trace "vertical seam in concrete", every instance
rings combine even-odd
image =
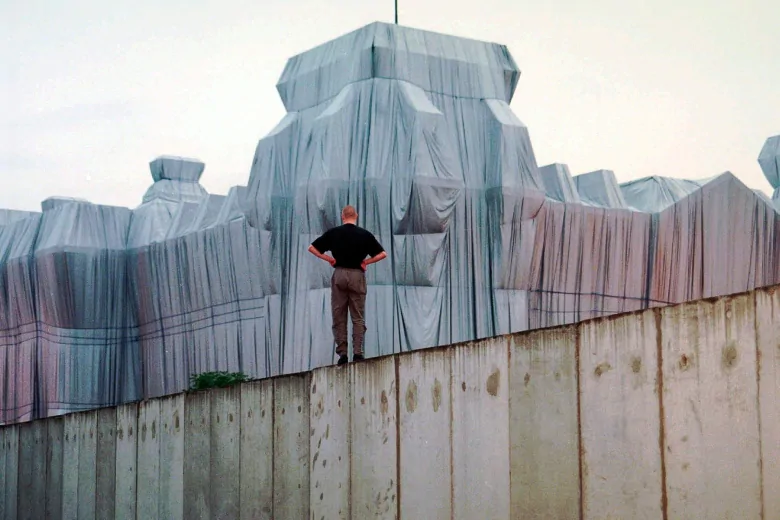
[[[584,518],[585,501],[584,492],[584,477],[583,473],[584,453],[583,441],[582,437],[581,396],[580,371],[581,366],[580,358],[581,332],[582,324],[575,327],[575,355],[577,406],[577,419],[578,453],[579,505],[579,516],[580,520]]]
[[[235,386],[237,396],[236,397],[238,404],[238,410],[236,415],[238,426],[237,448],[238,454],[238,469],[237,467],[238,477],[237,494],[238,498],[237,503],[237,517],[240,518],[242,509],[241,496],[241,470],[243,465],[242,460],[242,450],[241,452],[243,426],[244,418],[242,412],[243,387],[247,383],[242,383]]]
[[[98,504],[97,497],[97,490],[99,485],[98,474],[98,459],[97,455],[99,447],[100,441],[99,436],[101,423],[100,416],[100,409],[96,409],[92,411],[95,415],[95,458],[94,469],[95,481],[94,479],[95,494],[94,507],[95,509],[92,516],[96,518],[97,512],[97,508]],[[159,453],[158,455],[158,461],[159,459]]]
[[[353,457],[353,440],[352,429],[353,419],[352,415],[353,405],[353,379],[354,365],[348,365],[346,376],[347,380],[347,395],[345,401],[345,405],[347,412],[348,419],[347,432],[347,447],[348,451],[347,455],[348,461],[347,490],[347,517],[351,520],[353,519],[352,508],[353,503],[352,496],[352,479]]]
[[[507,491],[509,499],[509,513],[510,519],[512,512],[512,440],[511,404],[512,400],[511,385],[511,376],[512,372],[511,367],[511,339],[512,335],[507,335],[506,344],[506,357],[507,363],[506,368],[507,386],[506,384],[507,392],[507,459],[509,462],[509,472],[507,482],[508,486]]]
[[[305,388],[304,397],[306,406],[302,408],[306,423],[306,432],[309,436],[306,443],[308,466],[306,474],[307,488],[306,498],[307,504],[306,516],[308,519],[311,515],[312,508],[311,491],[311,473],[312,469],[311,458],[311,440],[312,436],[311,413],[311,387],[313,376],[312,372],[308,371],[305,379],[307,383],[304,387]]]
[[[44,469],[42,478],[43,484],[43,495],[41,499],[43,503],[42,507],[45,515],[48,495],[48,488],[47,483],[50,470],[50,465],[47,459],[49,439],[48,438],[48,423],[43,422],[42,434],[41,441],[43,446],[44,458]]]
[[[22,449],[21,434],[22,426],[17,424],[16,429],[17,433],[16,456],[16,466],[15,470],[16,476],[16,511],[17,519],[20,515],[20,509],[22,490],[20,485],[21,481],[22,467],[20,463],[22,459],[21,455]]]
[[[171,396],[167,396],[162,399],[158,400],[157,414],[156,418],[158,426],[157,445],[156,449],[158,462],[157,473],[157,484],[156,489],[158,517],[161,517],[162,510],[164,509],[162,491],[163,486],[162,481],[162,473],[163,473],[161,457],[162,446],[163,422],[163,402],[172,400]]]
[[[398,356],[393,356],[395,383],[396,416],[395,420],[396,424],[396,483],[397,491],[396,495],[397,499],[396,504],[396,519],[401,520],[401,446],[400,417],[401,417],[400,404],[400,392],[399,361]]]
[[[236,441],[237,442],[238,462],[238,473],[237,486],[236,490],[238,499],[236,503],[237,517],[240,518],[241,514],[241,469],[242,465],[241,448],[242,433],[243,409],[242,404],[243,388],[244,384],[239,384],[232,387],[231,391],[235,397],[237,403],[236,418],[237,416],[238,429]],[[309,470],[309,475],[312,473]],[[310,388],[308,390],[310,393]]]
[[[62,432],[60,432],[59,440],[60,450],[60,467],[59,476],[60,476],[58,488],[54,490],[55,492],[55,497],[58,497],[59,501],[59,509],[57,516],[61,518],[62,516],[62,502],[64,483],[64,476],[63,455],[65,447],[64,444],[64,418],[59,418],[56,420],[62,424]],[[54,455],[52,452],[52,460]],[[47,462],[48,464],[48,457]]]
[[[136,446],[134,474],[135,483],[134,484],[134,490],[135,498],[134,511],[136,519],[138,520],[138,490],[139,446],[138,442],[139,436],[140,412],[141,406],[144,401],[140,401],[136,403],[136,421],[134,431],[135,434],[134,439]]]
[[[763,454],[761,414],[761,400],[760,396],[761,384],[760,380],[761,366],[761,355],[759,333],[758,290],[753,293],[754,334],[756,353],[756,376],[757,390],[756,394],[758,438],[759,472],[759,484],[760,516],[761,520],[765,518],[764,499],[764,483]]]
[[[275,467],[276,461],[275,461],[276,415],[275,386],[276,380],[270,380],[271,392],[271,432],[270,439],[271,445],[270,449],[271,457],[271,501],[270,499],[271,519],[275,518]]]
[[[75,463],[76,471],[76,483],[75,487],[76,513],[77,518],[79,518],[82,510],[81,503],[78,498],[79,496],[79,487],[81,464],[81,429],[82,424],[78,420],[81,416],[78,411],[74,415],[74,419],[76,426],[76,459]],[[18,484],[18,476],[17,478],[17,486]]]
[[[94,432],[95,445],[94,482],[95,493],[97,492],[98,484],[98,461],[97,456],[99,441],[100,416],[99,409],[95,409],[90,413],[94,413],[95,417]],[[92,516],[96,518],[97,512],[97,497],[95,496],[93,503],[93,507]],[[159,453],[158,458],[159,460]]]
[[[454,408],[454,396],[453,383],[454,379],[453,368],[453,358],[456,354],[458,346],[447,356],[449,367],[449,452],[450,458],[449,462],[450,476],[450,510],[451,514],[450,519],[454,520],[455,516],[454,483],[454,441],[453,430]]]
[[[117,440],[116,436],[118,420],[118,407],[115,407],[113,415],[113,427],[112,438],[114,463],[113,464],[113,473],[112,477],[113,485],[111,490],[112,496],[113,507],[114,515],[116,512],[116,504],[117,486],[116,479],[117,461],[116,457],[117,453]]]
[[[668,520],[668,507],[667,484],[665,453],[665,417],[663,397],[663,389],[664,385],[663,374],[663,345],[662,330],[661,309],[654,309],[653,311],[656,330],[657,348],[657,393],[659,405],[659,439],[660,459],[661,481],[661,497],[662,519]]]

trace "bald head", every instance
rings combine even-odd
[[[353,224],[357,221],[358,215],[354,207],[349,204],[342,209],[341,216],[343,222],[346,223],[353,223]]]

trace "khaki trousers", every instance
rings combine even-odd
[[[364,334],[366,329],[364,315],[367,288],[365,274],[361,269],[336,268],[333,273],[331,281],[332,328],[336,348],[336,352],[338,356],[348,355],[348,336],[347,315],[348,311],[351,316],[353,328],[353,355],[362,355]]]

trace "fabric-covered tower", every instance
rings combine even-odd
[[[780,208],[780,134],[767,139],[759,155],[758,161],[766,178],[774,190],[772,198],[775,207]]]
[[[250,223],[269,236],[273,269],[277,269],[280,352],[284,352],[283,371],[302,369],[332,362],[329,304],[329,267],[303,252],[316,236],[338,223],[341,206],[349,203],[357,206],[361,225],[374,232],[390,254],[390,260],[369,268],[366,349],[369,356],[509,332],[507,327],[499,327],[494,306],[497,300],[521,314],[526,304],[523,283],[497,298],[493,291],[502,268],[502,244],[522,229],[520,222],[535,215],[544,200],[543,186],[527,131],[509,107],[520,73],[506,47],[376,22],[290,59],[277,86],[288,113],[273,131],[258,143],[248,187]]]

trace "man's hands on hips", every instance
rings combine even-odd
[[[378,262],[386,258],[387,256],[386,251],[385,253],[384,251],[379,254],[375,256],[365,260],[361,263],[361,267],[364,272],[366,271],[368,265]]]
[[[308,251],[317,257],[328,262],[334,268],[336,261],[332,256],[323,254],[319,252],[316,248],[310,245]]]

